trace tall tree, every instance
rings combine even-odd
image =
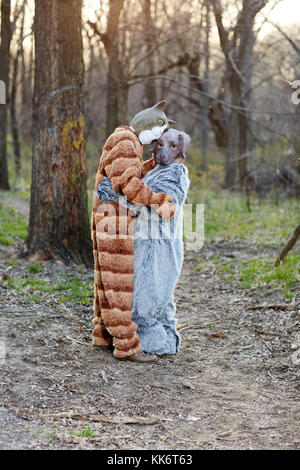
[[[233,28],[225,27],[223,17],[224,9],[221,0],[211,0],[218,30],[221,48],[224,55],[225,63],[225,69],[221,89],[224,90],[227,86],[230,91],[231,99],[230,97],[231,111],[228,120],[227,143],[225,169],[226,174],[225,179],[225,187],[233,187],[235,183],[235,170],[238,169],[240,187],[242,187],[248,172],[247,164],[248,150],[248,122],[247,111],[248,105],[247,96],[249,96],[249,79],[247,75],[251,69],[251,64],[254,39],[254,35],[253,30],[256,16],[262,10],[269,0],[242,0],[241,4],[241,8],[237,17],[236,23]],[[226,121],[224,112],[222,122]],[[222,111],[222,108],[218,107],[218,112]]]
[[[154,59],[152,51],[156,43],[155,30],[155,25],[152,16],[151,12],[152,0],[143,0],[143,25],[145,37],[145,46],[147,58],[146,63],[147,73],[151,76],[155,76],[155,66]],[[150,78],[145,80],[144,88],[144,92],[146,100],[146,107],[150,107],[154,105],[157,101],[157,97],[156,84],[155,80]]]
[[[34,25],[35,43],[35,81],[33,101],[33,156],[29,230],[22,254],[33,260],[59,259],[66,263],[74,262],[80,264],[92,265],[92,252],[87,203],[87,183],[84,124],[84,106],[83,93],[84,75],[82,33],[82,0],[36,0]]]
[[[23,46],[24,34],[25,12],[27,0],[23,0],[23,4],[20,8],[17,2],[15,5],[14,20],[13,22],[16,27],[18,17],[21,16],[19,39],[19,43],[16,51],[14,59],[12,61],[12,75],[10,97],[10,107],[11,129],[13,141],[13,145],[15,161],[15,170],[18,177],[20,176],[21,164],[21,155],[19,135],[19,131],[17,115],[16,104],[17,93],[18,83],[17,83],[19,67],[19,58],[24,56]],[[25,77],[23,76],[22,84],[22,88],[24,87]]]
[[[11,0],[0,0],[1,8],[1,24],[0,61],[0,79],[5,85],[6,93],[9,89],[9,78],[10,56],[11,30],[10,16],[11,8]],[[0,104],[0,189],[6,190],[10,189],[8,176],[7,159],[7,104]]]
[[[107,27],[106,32],[102,33],[98,30],[96,23],[88,22],[88,23],[103,42],[108,59],[107,89],[106,110],[106,134],[110,135],[119,124],[127,124],[128,116],[128,96],[129,90],[128,81],[124,74],[124,69],[120,55],[119,38],[118,30],[121,14],[124,4],[124,0],[109,0],[109,9],[107,19]]]

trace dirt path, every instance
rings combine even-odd
[[[92,304],[82,307],[71,304],[59,305],[54,294],[43,294],[41,304],[26,300],[8,288],[4,279],[24,276],[26,263],[12,267],[2,262],[0,269],[0,371],[0,449],[278,449],[300,449],[299,365],[293,364],[291,342],[299,328],[299,309],[291,304],[283,309],[252,310],[252,305],[264,302],[271,304],[283,304],[279,293],[274,292],[269,298],[264,298],[259,291],[238,289],[234,284],[227,285],[216,273],[211,258],[217,253],[222,256],[233,254],[245,257],[253,254],[246,245],[228,242],[217,246],[206,246],[200,253],[186,252],[182,274],[176,290],[177,316],[182,339],[181,351],[175,356],[161,357],[157,363],[144,365],[116,361],[109,352],[92,347],[90,341]],[[52,280],[67,272],[76,274],[92,282],[93,273],[86,271],[82,274],[72,268],[67,268],[49,262],[44,264],[43,278]],[[197,272],[198,255],[208,261],[206,269]],[[2,251],[2,260],[9,255]]]

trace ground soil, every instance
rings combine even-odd
[[[0,244],[0,354],[0,423],[0,449],[289,449],[300,449],[299,363],[291,358],[295,353],[293,343],[299,331],[299,305],[295,302],[283,300],[281,291],[264,292],[257,289],[240,289],[234,282],[229,284],[216,271],[212,256],[249,258],[262,250],[241,241],[220,240],[213,245],[206,244],[200,252],[186,251],[182,273],[175,292],[178,324],[182,340],[180,352],[176,355],[160,357],[156,363],[145,365],[115,360],[111,352],[91,346],[92,297],[89,305],[79,306],[75,303],[60,304],[54,294],[41,294],[41,304],[29,301],[7,287],[6,277],[23,277],[26,271],[26,260],[16,267],[8,266],[4,261],[16,255],[18,246],[6,247]],[[46,262],[41,276],[50,280],[56,280],[66,273],[71,273],[93,282],[93,272]],[[28,212],[25,201],[5,201],[23,214]],[[208,265],[200,271],[195,270],[200,256],[206,259]],[[258,308],[262,303],[269,307]]]

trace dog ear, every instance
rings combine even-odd
[[[184,161],[186,158],[186,154],[189,148],[191,141],[191,139],[189,135],[184,132],[180,132],[180,133],[178,136],[179,143],[181,144],[181,151],[183,159]]]

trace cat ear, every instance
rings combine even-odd
[[[170,119],[168,119],[169,127],[171,128],[175,127],[176,123],[176,122]]]
[[[166,101],[164,100],[154,105],[153,108],[163,111],[165,109],[166,105]]]

